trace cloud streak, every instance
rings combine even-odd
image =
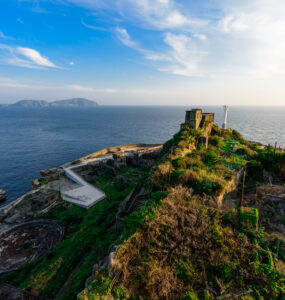
[[[112,0],[108,1],[96,0],[64,0],[94,11],[112,11],[111,15],[118,14],[120,19],[120,24],[115,30],[117,38],[122,44],[139,52],[148,61],[156,62],[155,67],[159,70],[178,75],[190,76],[227,76],[228,74],[242,76],[265,76],[277,74],[284,74],[285,66],[285,2],[281,0],[275,0],[273,6],[270,0],[243,0],[237,1],[233,0],[225,1],[220,0],[199,2],[170,0]],[[161,32],[161,45],[158,50],[151,46],[145,47],[139,37],[131,37],[127,30],[130,25],[135,25],[149,34],[153,31]]]
[[[6,64],[21,67],[33,69],[54,68],[60,68],[52,62],[47,58],[34,49],[22,47],[17,47],[11,46],[4,44],[0,44],[0,61],[2,64]]]

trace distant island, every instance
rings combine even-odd
[[[71,98],[73,99],[58,100],[50,102],[43,100],[21,100],[13,104],[0,104],[0,107],[97,107],[98,103],[94,101],[83,98]]]

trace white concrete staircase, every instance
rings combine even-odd
[[[73,169],[86,164],[78,164],[74,165],[64,168],[65,175],[75,183],[73,187],[72,185],[67,189],[61,189],[61,195],[62,199],[71,203],[87,209],[91,207],[101,200],[106,197],[105,193],[99,189],[91,185],[87,182],[81,177],[73,171]]]

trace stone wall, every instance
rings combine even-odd
[[[214,113],[203,113],[202,116],[202,122],[205,123],[206,121],[210,122],[214,122]]]
[[[88,182],[90,182],[97,176],[103,176],[106,174],[111,175],[115,175],[115,170],[117,169],[129,167],[143,167],[147,166],[150,167],[154,165],[156,160],[159,156],[160,152],[160,147],[158,150],[140,153],[136,152],[131,152],[117,153],[112,155],[112,158],[92,161],[81,164],[74,168],[73,169],[74,172],[79,175]]]
[[[120,146],[110,147],[101,150],[84,157],[72,163],[72,164],[76,164],[88,160],[101,157],[110,154],[115,154],[121,152],[140,151],[148,148],[150,150],[154,151],[154,150],[162,147],[162,145],[160,144],[144,144],[138,143],[140,144],[129,144]],[[70,163],[68,163],[61,167],[65,167],[70,165]]]

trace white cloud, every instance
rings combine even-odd
[[[77,84],[72,84],[74,85],[67,85],[67,87],[75,91],[84,92],[90,92],[94,91],[94,89],[89,87],[82,86]]]
[[[60,68],[57,66],[47,58],[43,56],[36,50],[30,48],[18,47],[14,47],[4,44],[0,44],[0,63],[5,64],[28,68],[34,69],[49,68]]]
[[[194,37],[201,40],[207,40],[207,36],[203,34],[194,34]]]
[[[195,1],[161,0],[57,0],[70,3],[98,12],[98,10],[113,11],[108,15],[117,25],[115,31],[118,39],[126,46],[134,49],[140,53],[145,59],[154,64],[157,69],[174,74],[189,76],[245,76],[273,76],[285,73],[285,0],[279,0],[233,0]],[[157,43],[145,46],[139,36],[131,36],[127,30],[129,26],[135,26],[151,35],[154,30],[162,43]],[[95,26],[85,24],[85,26],[97,30]]]
[[[247,2],[241,1],[240,6],[230,5],[226,8],[227,15],[219,21],[218,27],[224,35],[217,36],[226,40],[224,44],[226,47],[224,51],[228,51],[235,47],[240,49],[241,51],[234,53],[237,57],[233,56],[232,59],[237,59],[239,55],[239,59],[245,69],[250,73],[254,75],[262,75],[285,74],[285,21],[284,17],[285,9],[285,2],[281,0],[275,0],[274,4],[267,0],[252,0]],[[245,58],[242,61],[241,57]]]
[[[183,14],[176,6],[176,0],[141,0],[137,1],[131,0],[111,0],[107,1],[99,0],[65,0],[65,2],[69,2],[81,6],[96,10],[101,9],[106,9],[115,11],[120,13],[123,18],[143,27],[161,30],[177,28],[183,28],[185,27],[189,29],[195,26],[206,23],[204,21],[194,17]]]
[[[24,24],[23,20],[21,18],[17,18],[17,21],[22,24]]]
[[[206,10],[207,17],[189,18],[190,12],[185,9],[182,14],[177,3],[173,1],[154,1],[142,0],[132,4],[128,9],[134,13],[133,17],[141,21],[140,26],[144,28],[160,30],[164,31],[166,37],[162,41],[168,47],[158,51],[154,50],[147,50],[140,46],[138,41],[132,44],[133,39],[129,35],[125,37],[124,44],[140,51],[146,59],[162,63],[155,66],[160,70],[180,75],[191,76],[228,76],[228,74],[240,76],[271,76],[285,73],[285,2],[281,0],[276,0],[273,5],[269,0],[242,0],[238,2],[231,0],[227,2],[219,0],[215,1],[215,10],[220,12],[216,15],[212,15]],[[130,16],[125,18],[129,20]],[[129,1],[125,0],[124,4]]]
[[[193,39],[183,34],[177,34],[167,33],[164,40],[167,45],[171,48],[169,55],[171,58],[171,64],[161,69],[162,70],[170,72],[177,75],[192,76],[203,76],[202,70],[199,69],[199,64],[202,59],[207,53],[199,48],[196,43]]]
[[[8,36],[6,36],[1,30],[0,32],[0,38],[5,39],[12,40],[15,38]]]
[[[67,88],[78,92],[88,93],[89,92],[107,93],[117,93],[118,91],[117,89],[109,88],[95,88],[79,85],[81,84],[71,84],[66,86]]]
[[[117,35],[117,37],[121,42],[123,44],[128,47],[136,49],[138,49],[140,48],[137,42],[133,41],[130,36],[126,29],[122,28],[116,28],[115,31]]]
[[[107,31],[107,29],[103,28],[103,27],[91,25],[84,22],[82,18],[81,22],[85,27],[93,30],[100,31]]]
[[[30,48],[18,47],[16,48],[19,54],[24,56],[30,60],[37,65],[47,67],[56,68],[57,66],[48,59],[40,54],[39,52],[35,50]]]

